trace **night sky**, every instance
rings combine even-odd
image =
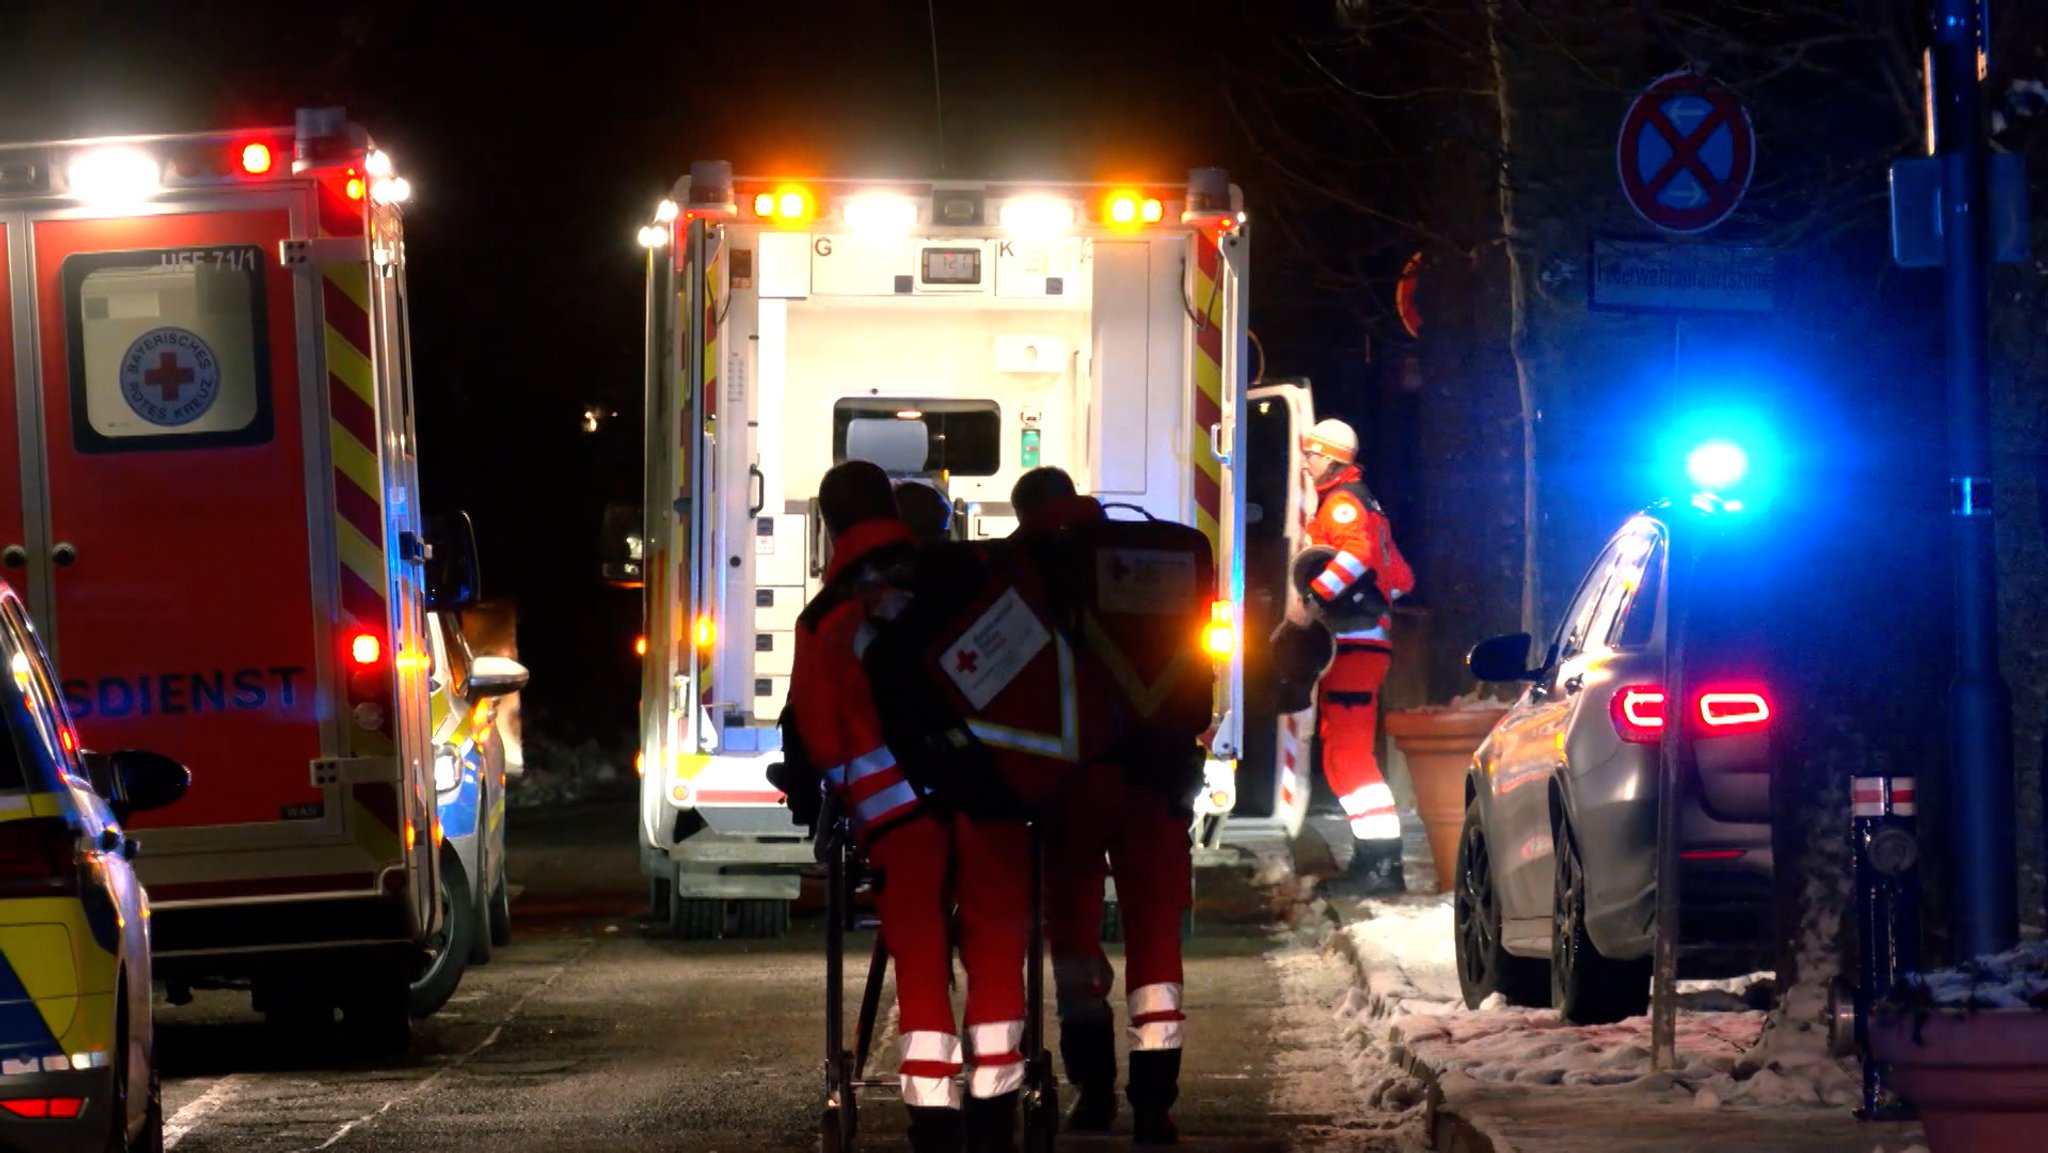
[[[290,124],[295,106],[341,104],[391,154],[414,188],[407,215],[423,478],[429,506],[466,508],[478,523],[487,593],[519,600],[522,656],[534,670],[527,721],[565,739],[621,739],[635,714],[637,599],[597,581],[599,522],[604,500],[637,492],[642,280],[635,230],[692,159],[729,159],[739,173],[1180,180],[1190,166],[1225,165],[1245,188],[1255,230],[1267,190],[1253,149],[1226,113],[1225,89],[1256,74],[1286,25],[1313,27],[1328,21],[1328,3],[935,0],[944,148],[934,99],[932,34],[925,0],[785,4],[587,3],[523,21],[503,5],[209,1],[203,5],[72,0],[57,6],[12,5],[0,57],[0,141]],[[1254,322],[1276,373],[1346,366],[1356,344],[1269,231],[1255,244]],[[619,412],[620,424],[598,437],[583,434],[580,414],[591,403]]]

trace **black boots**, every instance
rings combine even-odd
[[[1126,1094],[1133,1111],[1133,1145],[1171,1145],[1177,1143],[1177,1129],[1170,1114],[1178,1095],[1178,1079],[1182,1055],[1180,1049],[1136,1051],[1130,1055],[1130,1074]]]
[[[910,1123],[908,1134],[909,1146],[913,1153],[962,1153],[963,1145],[962,1112],[956,1108],[909,1107]]]
[[[1020,1092],[1014,1091],[997,1097],[984,1099],[969,1098],[963,1111],[966,1153],[1017,1153],[1016,1136]]]
[[[1115,1092],[1117,1071],[1113,1021],[1063,1023],[1060,1032],[1060,1049],[1068,1080],[1079,1091],[1064,1126],[1068,1131],[1101,1133],[1109,1131],[1119,1110]]]
[[[1402,858],[1403,846],[1400,840],[1354,840],[1353,854],[1344,874],[1337,878],[1333,887],[1343,895],[1354,897],[1396,896],[1405,892]]]

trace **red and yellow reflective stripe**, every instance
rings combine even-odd
[[[707,421],[716,413],[718,404],[720,353],[719,330],[721,275],[725,263],[722,241],[704,269],[702,328],[704,350],[702,363],[704,416]],[[699,643],[698,622],[686,619],[684,645],[694,656],[701,702],[708,706],[712,699],[711,669],[713,646]],[[707,223],[705,227],[708,232],[712,226]]]
[[[1216,555],[1221,556],[1220,524],[1221,502],[1221,464],[1212,449],[1211,429],[1222,421],[1222,347],[1225,305],[1221,284],[1221,256],[1216,235],[1198,230],[1192,240],[1195,250],[1190,297],[1194,310],[1194,341],[1191,458],[1195,466],[1193,479],[1196,510],[1196,526],[1207,536]]]
[[[329,402],[340,607],[347,628],[375,633],[388,649],[390,645],[378,399],[371,333],[370,292],[365,238],[365,261],[329,265],[322,270],[323,331]],[[321,237],[366,237],[364,207],[324,180],[318,184],[318,225]],[[394,750],[388,736],[352,724],[352,751],[357,755],[388,755]]]

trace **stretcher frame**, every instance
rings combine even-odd
[[[860,885],[870,874],[854,847],[851,827],[836,796],[827,788],[819,820],[816,848],[826,871],[826,975],[825,1092],[820,1131],[822,1153],[852,1153],[858,1134],[858,1100],[862,1091],[897,1092],[900,1084],[895,1078],[866,1075],[888,969],[888,949],[877,918],[856,916],[854,899]],[[1053,1153],[1059,1118],[1057,1080],[1045,1034],[1045,940],[1043,928],[1043,846],[1038,824],[1030,823],[1030,927],[1027,934],[1025,1027],[1021,1050],[1026,1055],[1024,1084],[1019,1098],[1023,1153]],[[845,1034],[845,937],[849,929],[877,929],[856,1023],[853,1048],[847,1049]]]

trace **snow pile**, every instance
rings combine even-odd
[[[1997,1009],[2048,1009],[2048,940],[2021,944],[2005,952],[1949,968],[1905,976],[1902,989],[1892,994],[1891,1001],[1907,1007],[1930,1006],[1946,1009],[1990,1010]]]
[[[1594,1087],[1637,1094],[1648,1102],[1688,1101],[1698,1108],[1804,1106],[1838,1108],[1856,1100],[1856,1074],[1825,1055],[1824,1034],[1811,1038],[1793,1029],[1770,1047],[1761,1046],[1766,1014],[1757,1006],[1771,986],[1767,973],[1723,981],[1681,981],[1676,1069],[1653,1071],[1648,1016],[1604,1026],[1567,1026],[1554,1010],[1510,1007],[1496,994],[1475,1011],[1465,1006],[1456,974],[1452,907],[1448,895],[1361,903],[1357,920],[1343,929],[1334,942],[1352,960],[1360,988],[1346,1007],[1350,1029],[1364,1045],[1396,1064],[1421,1064],[1439,1077],[1462,1076],[1483,1084],[1522,1087]]]
[[[591,794],[612,791],[630,776],[630,769],[622,768],[618,755],[603,748],[593,739],[572,747],[542,736],[532,736],[525,743],[525,770],[517,776],[507,776],[506,802],[510,808],[530,808],[578,802]]]

